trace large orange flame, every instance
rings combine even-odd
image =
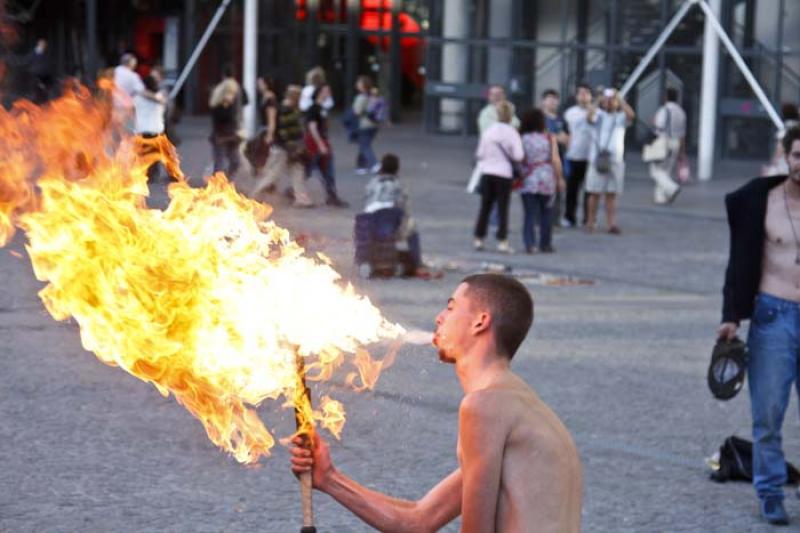
[[[73,317],[80,326],[81,343],[106,364],[118,366],[175,398],[203,423],[210,439],[242,463],[254,463],[274,445],[274,439],[253,409],[266,399],[284,398],[288,405],[299,408],[307,428],[318,423],[338,436],[345,421],[342,404],[326,396],[315,411],[304,401],[295,358],[301,357],[310,379],[327,379],[346,362],[359,368],[364,386],[373,386],[381,366],[364,354],[363,345],[399,336],[403,328],[387,321],[378,309],[341,279],[325,256],[310,257],[284,230],[268,219],[271,208],[241,196],[221,173],[209,178],[205,188],[191,188],[182,178],[168,187],[170,205],[163,211],[146,208],[147,167],[154,159],[164,159],[173,176],[182,177],[174,149],[163,137],[139,145],[109,122],[108,94],[95,97],[82,87],[41,108],[25,102],[0,116],[0,245],[9,240],[15,226],[23,229],[36,278],[47,283],[40,295],[48,311],[57,321]]]

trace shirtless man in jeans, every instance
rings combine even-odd
[[[442,362],[453,363],[465,394],[459,409],[458,468],[417,502],[398,500],[363,487],[333,467],[327,444],[317,436],[312,451],[299,446],[302,442],[298,438],[292,451],[292,469],[296,474],[311,471],[314,487],[328,494],[368,524],[381,531],[418,533],[438,530],[461,514],[463,532],[515,532],[526,531],[570,533],[580,531],[582,486],[580,461],[571,436],[556,415],[527,384],[509,369],[511,359],[528,332],[533,318],[533,302],[526,288],[515,279],[497,274],[481,274],[466,277],[447,302],[447,307],[437,316],[434,342]]]
[[[731,234],[730,256],[724,284],[722,323],[718,331],[719,338],[731,339],[735,336],[741,320],[750,319],[748,375],[753,425],[753,483],[760,501],[761,514],[770,524],[785,525],[789,520],[783,504],[786,467],[781,445],[781,428],[789,400],[792,384],[797,380],[800,345],[800,129],[794,128],[788,131],[782,140],[790,175],[755,179],[725,198]]]

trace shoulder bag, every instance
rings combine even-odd
[[[612,168],[612,155],[609,148],[614,132],[613,128],[606,141],[605,146],[601,148],[600,143],[600,137],[602,134],[603,115],[601,115],[597,126],[598,132],[598,136],[596,144],[597,146],[597,155],[594,164],[596,171],[601,174],[607,174],[611,172]]]
[[[642,158],[643,162],[650,163],[660,162],[666,160],[669,154],[669,148],[668,141],[670,137],[667,132],[671,132],[671,114],[668,107],[664,106],[665,111],[667,114],[667,120],[665,130],[657,134],[653,141],[643,146]]]
[[[523,164],[514,160],[511,157],[499,141],[494,141],[510,164],[512,171],[512,188],[518,188],[524,180],[525,176],[525,170]]]

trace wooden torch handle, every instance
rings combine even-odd
[[[301,504],[303,519],[303,526],[300,533],[316,533],[316,529],[314,525],[312,488],[312,472],[307,472],[299,475],[299,479],[301,491]],[[310,392],[306,385],[305,378],[304,359],[298,354],[296,354],[296,364],[300,385],[303,390],[301,401],[306,401],[308,407],[307,412],[311,412],[311,397]],[[301,414],[301,408],[295,406],[295,414],[297,429],[300,430],[304,425]],[[302,436],[308,446],[311,446],[311,440],[310,435],[304,433]]]
[[[301,533],[317,533],[314,524],[312,490],[312,475],[309,471],[300,475],[299,479],[301,491],[301,500],[303,519],[303,526],[301,529]]]

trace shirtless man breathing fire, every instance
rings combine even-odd
[[[510,370],[511,359],[524,339],[533,321],[533,301],[526,288],[515,279],[497,274],[479,274],[465,278],[449,299],[446,308],[437,316],[434,340],[441,361],[453,364],[465,394],[459,409],[458,468],[418,501],[406,501],[392,498],[366,488],[347,477],[333,466],[326,443],[315,435],[313,451],[302,447],[299,438],[292,449],[292,469],[296,474],[311,471],[315,488],[326,493],[374,528],[389,532],[434,532],[462,514],[462,532],[521,532],[525,531],[571,533],[580,531],[582,480],[580,461],[570,434],[556,415],[525,382]]]

